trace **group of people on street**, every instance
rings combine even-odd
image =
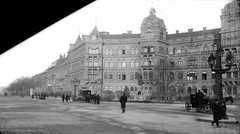
[[[64,95],[66,94],[62,93],[62,101],[63,103],[65,99],[67,103],[69,100],[70,102],[70,95],[68,94]]]
[[[98,94],[96,94],[93,96],[94,104],[100,104],[100,95]]]

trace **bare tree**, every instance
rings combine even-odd
[[[157,65],[154,70],[153,76],[154,82],[152,90],[150,94],[150,98],[155,98],[159,101],[162,100],[166,101],[168,96],[169,99],[170,98],[173,96],[176,96],[176,90],[174,86],[178,81],[178,77],[176,77],[179,71],[175,68],[174,67],[174,63],[170,62],[166,62],[162,65]]]

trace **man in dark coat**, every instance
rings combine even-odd
[[[65,99],[67,103],[69,99],[69,95],[67,94],[66,94],[66,98]]]
[[[98,93],[96,96],[97,105],[98,104],[100,104],[100,97]]]
[[[216,99],[215,98],[214,103],[212,106],[213,116],[213,120],[215,121],[212,121],[212,127],[215,122],[217,125],[218,128],[219,126],[219,120],[221,120],[221,110],[220,106],[218,102],[218,99]]]
[[[65,96],[63,92],[62,95],[62,102],[64,102]]]
[[[122,113],[126,112],[125,111],[127,99],[127,95],[126,97],[124,92],[123,94],[120,98],[121,107],[122,109]]]

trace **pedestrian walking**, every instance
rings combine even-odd
[[[70,95],[66,94],[66,99],[65,97],[66,101],[67,103],[69,99],[69,96]]]
[[[62,102],[64,102],[65,96],[63,92],[62,95]]]
[[[213,121],[211,122],[213,127],[214,123],[216,123],[217,127],[219,127],[219,120],[221,120],[221,110],[220,106],[218,102],[218,99],[215,99],[214,102],[213,106],[212,104],[213,117]]]
[[[96,96],[96,100],[98,105],[100,104],[100,97],[98,93]]]
[[[122,113],[125,113],[126,104],[127,100],[127,95],[126,97],[124,91],[122,95],[122,97],[121,95],[119,102],[120,100],[121,105]]]

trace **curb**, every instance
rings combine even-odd
[[[236,121],[230,120],[219,120],[219,123],[230,124],[236,124]],[[214,120],[200,118],[195,119],[198,121],[207,122],[211,122]]]

